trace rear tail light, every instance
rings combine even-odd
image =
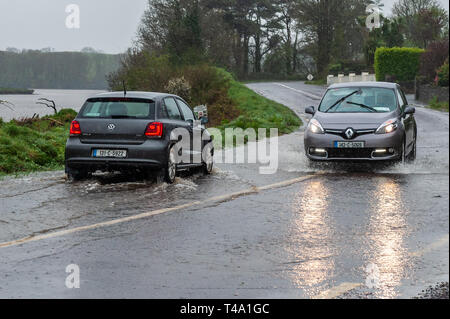
[[[145,134],[148,137],[162,137],[163,133],[163,124],[159,122],[155,122],[148,124]]]
[[[78,121],[72,121],[70,128],[70,136],[77,136],[81,135],[81,129],[80,125]]]

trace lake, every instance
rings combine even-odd
[[[34,95],[0,95],[0,100],[8,101],[13,104],[13,111],[2,105],[0,105],[0,117],[5,121],[9,121],[12,119],[18,119],[24,117],[31,117],[36,113],[41,116],[51,114],[53,114],[53,110],[43,105],[36,104],[39,98],[46,98],[55,101],[57,110],[61,110],[63,108],[71,108],[77,111],[79,111],[87,98],[99,93],[105,92],[106,91],[94,90],[62,90],[40,89],[35,89]]]

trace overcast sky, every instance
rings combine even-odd
[[[146,7],[148,0],[0,0],[0,51],[10,47],[15,47],[21,49],[41,49],[47,47],[51,47],[58,51],[78,51],[85,47],[91,47],[109,53],[119,53],[125,51],[132,44],[141,17]],[[65,12],[68,4],[77,4],[80,9],[80,28],[74,28],[70,29],[66,27],[66,20],[69,14]],[[392,5],[396,0],[384,0],[385,6],[384,13],[390,14]],[[448,0],[439,0],[448,11],[449,5]]]

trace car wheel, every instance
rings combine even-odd
[[[416,160],[417,150],[417,140],[415,139],[417,139],[415,136],[413,148],[408,157],[409,162],[410,161],[414,161]]]
[[[401,163],[404,164],[406,163],[406,141],[405,139],[402,143],[401,155],[400,160]]]
[[[67,176],[69,180],[74,181],[80,181],[85,179],[88,178],[89,174],[90,173],[86,170],[80,169],[76,169],[68,168],[67,171]]]
[[[204,174],[207,175],[211,174],[213,169],[214,163],[213,152],[213,148],[208,144],[203,151],[204,155],[203,170]]]
[[[169,154],[167,164],[163,171],[163,173],[164,181],[169,184],[173,184],[175,182],[177,170],[176,157],[175,151],[174,147],[172,147],[169,152]]]

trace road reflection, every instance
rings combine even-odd
[[[331,277],[334,271],[334,263],[332,243],[331,225],[328,214],[329,194],[327,189],[321,180],[311,180],[304,192],[299,192],[294,199],[292,203],[292,210],[297,216],[293,221],[293,229],[294,243],[299,244],[291,248],[291,253],[294,257],[296,261],[291,272],[294,284],[307,290],[308,293],[315,294],[317,291],[314,287],[322,283]]]
[[[400,186],[395,180],[385,178],[377,180],[377,184],[371,200],[372,212],[369,224],[369,232],[367,237],[370,239],[369,259],[367,263],[376,265],[379,270],[379,282],[378,289],[374,289],[376,298],[392,298],[397,295],[396,288],[404,277],[408,260],[407,251],[405,247],[405,238],[407,234],[407,222],[405,216],[409,213],[403,202]]]

